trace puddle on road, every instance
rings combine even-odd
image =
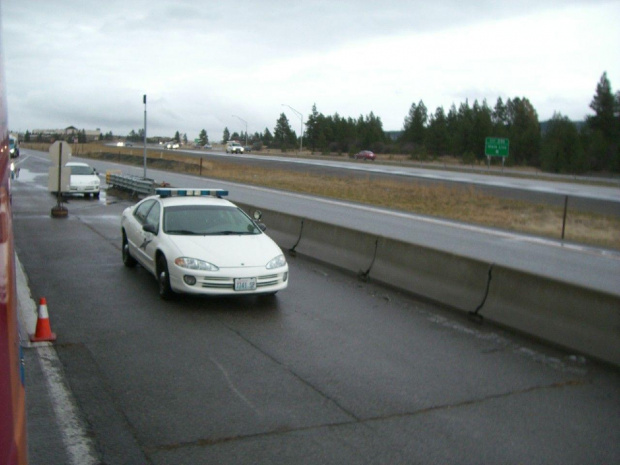
[[[46,173],[39,173],[31,172],[30,170],[18,167],[18,171],[16,172],[16,176],[11,181],[22,182],[32,182],[38,177],[44,176],[46,177],[49,175]]]
[[[92,197],[89,199],[79,195],[74,195],[65,197],[65,203],[69,203],[83,201],[90,202],[93,204],[98,204],[112,205],[120,202],[117,198],[110,196],[109,199],[104,188],[100,192],[100,197],[97,199]],[[48,173],[33,172],[24,168],[20,168],[16,175],[11,181],[16,184],[25,183],[34,183],[38,178],[43,177],[48,178]],[[37,188],[47,190],[46,186],[37,185]]]

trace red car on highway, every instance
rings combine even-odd
[[[354,155],[354,159],[359,159],[370,160],[374,161],[376,159],[376,155],[371,151],[368,150],[364,150],[359,152]]]

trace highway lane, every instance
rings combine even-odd
[[[620,252],[589,247],[556,240],[546,239],[402,212],[293,193],[189,176],[149,169],[147,175],[159,181],[165,181],[177,186],[183,186],[188,183],[193,187],[221,187],[229,190],[231,200],[246,203],[260,208],[276,210],[306,218],[323,221],[385,237],[415,243],[469,257],[476,258],[544,276],[556,277],[566,282],[582,285],[617,295],[620,291]],[[143,168],[98,161],[90,162],[103,172],[108,169],[119,169],[128,174],[142,176]],[[49,159],[47,153],[26,151],[27,155],[37,157],[43,162]]]
[[[438,308],[302,258],[290,258],[291,286],[274,299],[210,299],[183,297],[171,303],[158,300],[155,280],[142,269],[124,269],[120,256],[120,212],[131,202],[103,194],[100,200],[70,199],[68,219],[51,219],[49,210],[56,203],[46,190],[48,163],[44,156],[31,153],[22,158],[20,177],[12,183],[16,249],[28,276],[33,296],[47,296],[52,325],[59,338],[55,346],[69,385],[103,463],[151,464],[252,463],[330,464],[427,463],[616,463],[620,458],[620,373],[594,363],[487,326],[482,327]],[[49,460],[59,443],[47,441],[54,426],[36,421],[43,412],[29,405],[30,439],[36,441],[30,463],[63,463]],[[178,177],[180,183],[195,182],[195,177]]]

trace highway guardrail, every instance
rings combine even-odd
[[[138,194],[145,195],[152,195],[155,191],[155,184],[153,179],[140,177],[131,175],[121,174],[114,172],[106,172],[106,180],[107,184],[116,188]]]

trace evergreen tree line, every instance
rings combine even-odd
[[[471,164],[485,161],[485,139],[489,137],[508,138],[510,142],[510,153],[505,162],[509,165],[526,165],[540,168],[546,172],[569,173],[582,173],[590,171],[620,172],[620,91],[614,94],[609,80],[605,71],[598,82],[590,107],[595,114],[586,117],[583,124],[574,123],[560,113],[555,113],[550,121],[540,124],[535,108],[527,98],[498,99],[492,109],[485,100],[471,104],[467,100],[457,107],[453,104],[447,113],[442,106],[430,113],[422,100],[412,104],[404,121],[402,130],[396,138],[389,137],[384,130],[381,118],[371,113],[357,118],[341,117],[338,113],[328,117],[318,111],[315,104],[305,123],[305,131],[301,141],[291,126],[285,113],[281,113],[272,132],[267,128],[261,133],[257,132],[252,135],[224,130],[222,141],[236,140],[253,145],[253,150],[260,150],[263,146],[289,151],[302,147],[313,152],[351,154],[364,149],[380,153],[405,153],[416,159],[434,158],[445,155],[457,156],[464,163]],[[127,140],[143,140],[144,131],[130,131]],[[210,141],[205,129],[199,134],[199,142],[203,146]],[[187,135],[177,131],[172,140],[187,143]],[[86,142],[85,130],[77,132],[78,142]],[[105,140],[112,140],[114,135],[110,132],[101,136]],[[27,130],[25,141],[29,141],[32,136]]]
[[[585,124],[574,123],[560,113],[555,113],[550,121],[541,124],[534,106],[527,98],[498,99],[492,109],[485,101],[471,104],[467,100],[457,107],[453,104],[447,113],[442,106],[430,113],[422,100],[412,104],[399,136],[395,139],[388,137],[384,131],[381,119],[372,113],[357,118],[322,115],[314,104],[305,124],[306,129],[303,138],[303,147],[313,152],[354,154],[358,150],[368,149],[380,153],[405,153],[416,159],[432,158],[452,154],[468,164],[485,161],[485,138],[490,137],[507,138],[510,142],[510,152],[505,164],[538,167],[548,172],[567,173],[583,173],[589,171],[605,171],[620,172],[620,92],[614,94],[605,72],[600,79],[590,106],[595,115],[585,117]],[[253,143],[286,150],[298,148],[300,143],[297,135],[290,125],[286,115],[282,113],[276,123],[273,134],[266,128],[263,133],[255,133],[249,140]],[[231,136],[226,128],[223,140],[239,139],[237,132]]]
[[[402,152],[411,153],[414,157],[437,156],[447,154],[461,156],[464,163],[471,163],[485,159],[484,148],[486,137],[508,138],[510,142],[510,153],[506,161],[508,165],[525,165],[538,167],[547,172],[566,173],[583,173],[589,171],[603,171],[620,172],[620,92],[614,93],[605,72],[600,79],[590,106],[595,114],[586,117],[585,124],[578,125],[556,111],[551,120],[541,125],[533,105],[525,98],[509,99],[504,103],[500,97],[492,110],[484,100],[481,105],[477,100],[471,107],[467,101],[457,108],[453,104],[447,115],[441,106],[430,116],[422,101],[412,105],[404,123],[403,132],[396,144]]]

